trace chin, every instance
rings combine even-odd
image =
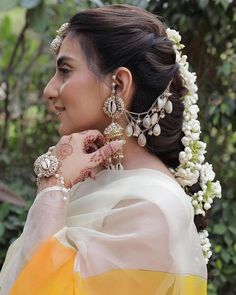
[[[61,125],[60,124],[59,131],[58,129],[59,134],[61,137],[64,136],[69,135],[73,133],[74,132],[69,129],[70,128],[65,128],[65,126]]]
[[[62,125],[61,124],[58,131],[60,136],[65,136],[73,134],[73,133],[77,133],[87,130],[87,129],[80,130],[80,129],[69,128]]]

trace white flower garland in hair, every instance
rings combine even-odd
[[[219,181],[213,182],[215,174],[212,168],[212,165],[207,162],[203,163],[205,159],[206,148],[206,144],[199,140],[201,131],[200,126],[200,122],[197,120],[199,109],[196,103],[198,99],[197,91],[198,89],[195,83],[197,78],[195,73],[189,71],[189,65],[187,61],[187,56],[182,54],[182,50],[184,46],[181,42],[181,37],[179,32],[168,28],[166,31],[168,38],[172,41],[174,49],[176,53],[176,60],[180,67],[180,73],[184,81],[184,86],[187,88],[188,92],[185,96],[181,98],[184,104],[183,123],[182,129],[184,133],[184,137],[182,138],[182,142],[185,148],[180,152],[179,157],[180,164],[175,170],[174,174],[181,186],[185,188],[199,182],[201,189],[197,192],[190,196],[192,204],[194,208],[195,215],[201,215],[205,216],[205,211],[211,208],[214,197],[221,198],[221,187]],[[207,264],[212,254],[210,250],[211,245],[208,238],[208,232],[205,230],[199,233],[202,249]]]

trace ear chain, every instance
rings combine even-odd
[[[116,94],[116,90],[115,85],[116,77],[114,73],[112,76],[112,85],[111,96],[106,99],[103,106],[103,110],[108,116],[112,118],[112,122],[104,131],[104,136],[108,142],[114,140],[123,138],[124,134],[128,137],[132,136],[137,137],[137,141],[140,147],[144,147],[147,141],[146,136],[150,135],[159,136],[161,133],[161,128],[159,124],[159,120],[165,117],[165,113],[171,114],[173,107],[172,102],[168,99],[171,95],[169,90],[172,79],[169,83],[165,91],[160,95],[156,99],[151,106],[147,111],[141,113],[137,113],[129,111],[125,109],[125,105],[123,99]],[[124,169],[120,161],[124,156],[122,151],[118,153],[110,159],[110,164],[108,168],[114,170],[120,170]],[[124,113],[127,123],[128,123],[125,128],[124,128],[114,120],[117,119]]]

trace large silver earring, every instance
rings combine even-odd
[[[116,122],[115,119],[117,119],[124,113],[125,107],[124,102],[122,98],[116,95],[116,85],[115,81],[116,77],[115,75],[112,75],[112,87],[111,96],[106,99],[103,106],[103,110],[112,120],[111,124],[108,125],[103,132],[106,140],[108,142],[115,140],[119,140],[123,139],[124,134],[124,130],[123,127]],[[115,170],[122,170],[124,169],[122,164],[121,163],[121,159],[124,158],[123,152],[122,148],[112,156],[109,160],[109,162],[108,169]]]

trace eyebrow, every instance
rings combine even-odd
[[[76,60],[68,56],[60,56],[62,57],[58,58],[56,62],[57,66],[58,67],[59,67],[64,63],[67,61],[74,61]]]

